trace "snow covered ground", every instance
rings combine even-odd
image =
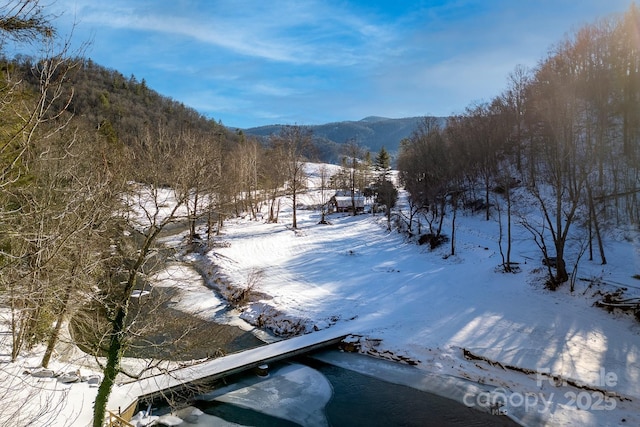
[[[500,262],[497,220],[487,221],[480,215],[463,214],[458,219],[456,256],[447,257],[448,245],[433,251],[407,241],[404,235],[386,231],[386,220],[380,216],[335,214],[330,217],[331,225],[320,225],[318,211],[298,211],[298,230],[292,230],[286,211],[277,225],[242,218],[228,222],[221,238],[228,244],[209,254],[211,263],[217,265],[227,281],[241,287],[258,271],[261,278],[255,290],[270,297],[254,301],[242,315],[251,322],[269,325],[280,333],[298,324],[307,331],[326,328],[337,322],[348,323],[351,334],[362,336],[363,346],[374,346],[374,352],[418,361],[419,368],[431,372],[456,376],[499,387],[507,398],[506,411],[526,424],[547,423],[553,425],[640,425],[640,324],[629,315],[611,314],[592,306],[597,288],[588,288],[589,282],[578,280],[573,294],[568,293],[568,283],[554,293],[543,289],[544,272],[540,252],[527,232],[516,227],[513,258],[523,269],[518,275],[496,272]],[[639,281],[631,277],[640,271],[640,247],[637,232],[612,233],[606,244],[608,265],[582,260],[577,275],[582,278],[600,278],[638,292]],[[463,349],[496,364],[465,358]],[[521,367],[527,374],[499,366]],[[586,385],[583,389],[571,385]]]
[[[516,274],[501,274],[497,221],[461,212],[458,217],[456,256],[448,256],[448,244],[433,251],[406,240],[406,236],[387,229],[384,216],[335,214],[329,216],[330,225],[321,225],[319,211],[298,209],[298,229],[292,230],[290,203],[284,203],[278,224],[244,218],[227,220],[214,250],[204,256],[193,256],[189,259],[200,266],[209,284],[217,286],[223,295],[252,282],[254,296],[241,315],[247,321],[282,333],[339,327],[348,331],[362,350],[387,358],[412,362],[429,378],[456,378],[478,384],[480,394],[450,393],[452,397],[470,406],[505,403],[501,410],[525,425],[620,426],[640,425],[640,324],[630,314],[610,313],[592,306],[597,288],[579,280],[572,295],[566,284],[554,293],[543,288],[544,274],[540,253],[527,232],[516,227],[513,260],[520,263],[521,271]],[[610,232],[606,244],[608,265],[582,260],[577,275],[582,278],[599,278],[628,288],[628,293],[640,293],[640,281],[632,277],[640,272],[640,241],[637,231]],[[179,284],[184,270],[184,310],[215,316],[221,303],[191,271],[171,268],[170,280]],[[73,407],[80,426],[89,419],[95,389],[78,383],[70,387],[66,400],[74,399],[61,409],[69,414]],[[304,203],[318,204],[317,194],[310,194]]]

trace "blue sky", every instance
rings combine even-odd
[[[505,89],[507,76],[517,64],[534,67],[554,43],[581,26],[611,14],[624,12],[633,0],[453,0],[413,1],[391,0],[378,1],[312,0],[57,0],[49,7],[52,12],[63,14],[55,21],[61,36],[70,35],[73,22],[73,44],[91,41],[85,55],[102,65],[146,81],[149,87],[231,127],[245,128],[275,123],[307,125],[358,119],[373,115],[396,118],[429,115],[443,116],[461,112],[472,102],[487,101]]]

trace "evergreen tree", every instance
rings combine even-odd
[[[392,209],[396,206],[398,195],[398,191],[391,181],[388,180],[383,177],[382,176],[376,185],[376,203],[380,204],[385,206],[385,212],[387,219],[387,226],[388,230],[391,230],[391,213]]]
[[[375,171],[379,173],[385,180],[388,175],[390,168],[390,155],[383,146],[380,150],[375,159],[374,166]]]

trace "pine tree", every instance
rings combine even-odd
[[[377,172],[385,179],[389,173],[390,167],[390,155],[383,146],[380,150],[375,159],[374,167]]]

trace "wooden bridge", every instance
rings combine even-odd
[[[162,397],[182,394],[200,385],[209,384],[217,380],[271,363],[300,355],[341,342],[349,334],[334,326],[334,327],[232,354],[187,367],[176,369],[166,374],[158,375],[127,383],[114,387],[108,405],[110,412],[119,416],[122,420],[129,421],[134,414],[139,402],[144,401],[149,402]]]

